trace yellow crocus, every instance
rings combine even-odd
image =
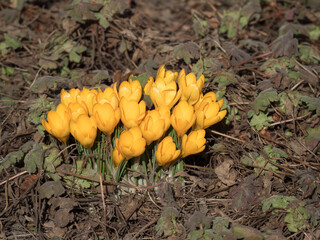
[[[154,141],[160,139],[163,135],[165,131],[165,122],[162,118],[158,110],[153,110],[149,111],[148,111],[144,119],[141,123],[140,126],[142,133],[143,137],[147,140],[147,145],[151,144]]]
[[[77,101],[81,103],[82,102],[84,102],[86,105],[88,109],[88,112],[90,116],[92,115],[92,111],[94,104],[98,103],[97,102],[97,98],[96,97],[98,93],[95,89],[90,90],[84,87],[83,89],[77,97]]]
[[[61,90],[61,103],[65,104],[68,107],[70,103],[73,103],[77,101],[77,97],[80,93],[80,90],[79,89],[71,88],[69,92],[64,89]]]
[[[186,77],[185,72],[185,71],[186,70],[182,69],[179,74],[178,80],[179,88],[183,90],[182,91],[181,100],[186,100],[189,104],[193,105],[197,103],[200,97],[204,83],[204,75],[201,75],[199,79],[197,81],[196,76],[194,73],[189,73]]]
[[[85,103],[83,102],[74,102],[70,103],[68,107],[71,113],[71,119],[75,121],[79,116],[83,114],[88,115],[88,109]]]
[[[166,71],[165,69],[165,65],[161,65],[158,70],[157,72],[156,81],[161,80],[162,80],[166,83],[172,82],[173,81],[175,82],[178,75],[178,73],[177,72],[173,72],[169,70]]]
[[[127,130],[123,131],[120,135],[115,141],[116,146],[123,157],[124,157],[128,160],[134,157],[140,156],[145,150],[146,142],[146,140],[142,137],[142,133],[140,128],[138,127],[134,127]]]
[[[171,119],[170,110],[168,106],[161,106],[157,109],[160,114],[161,118],[163,119],[165,123],[164,132],[166,132],[169,128],[171,124]]]
[[[96,98],[97,99],[97,103],[101,103],[101,104],[105,103],[109,103],[113,108],[115,111],[118,108],[119,104],[119,102],[117,94],[112,87],[108,87],[102,92],[100,88]]]
[[[114,90],[117,94],[118,95],[118,99],[121,100],[123,97],[127,99],[128,100],[133,100],[138,101],[141,99],[142,93],[142,88],[140,82],[137,80],[132,81],[129,77],[129,79],[128,81],[124,81],[120,84],[119,89],[119,90],[117,93],[116,82],[114,85]]]
[[[213,102],[203,101],[199,106],[195,113],[196,115],[196,122],[195,129],[204,129],[209,127],[221,121],[225,116],[228,110],[224,110],[220,111],[221,108],[223,104],[223,99],[221,99],[221,100],[217,102]]]
[[[172,163],[180,156],[181,150],[177,150],[176,148],[176,144],[174,143],[172,137],[170,136],[168,136],[164,138],[159,144],[156,151],[155,156],[159,166],[161,166],[165,168],[169,166]]]
[[[56,110],[57,111],[49,111],[47,115],[47,120],[49,121],[42,120],[42,124],[46,131],[55,137],[61,142],[62,142],[66,143],[69,138],[70,132],[69,124],[71,118],[71,114],[69,110],[66,106],[66,105],[62,103],[60,104],[59,104]]]
[[[112,158],[113,163],[115,167],[118,167],[121,162],[124,158],[120,152],[119,152],[117,147],[115,147],[113,151]]]
[[[120,101],[120,112],[121,120],[125,127],[128,128],[139,126],[143,119],[144,119],[146,112],[146,105],[144,101],[142,99],[139,104],[137,101],[133,100],[127,100],[127,99],[123,97]]]
[[[182,149],[181,156],[183,158],[190,155],[195,154],[202,152],[205,148],[205,141],[206,143],[205,134],[205,130],[201,129],[200,130],[192,131],[191,131],[189,135],[187,135],[185,134],[182,138],[181,151]]]
[[[209,92],[204,95],[201,93],[199,100],[194,106],[195,110],[197,110],[202,102],[216,102],[216,100],[217,98],[215,93],[213,92]]]
[[[115,111],[111,105],[111,104],[104,102],[106,103],[98,103],[94,105],[93,110],[93,115],[95,118],[97,123],[97,127],[105,134],[110,136],[113,132],[120,119],[120,109],[118,108],[117,107]]]
[[[193,106],[189,104],[185,101],[180,101],[174,108],[171,117],[171,124],[174,129],[179,137],[183,136],[188,130],[195,122],[196,117],[195,115]]]
[[[70,131],[73,136],[82,146],[86,148],[90,148],[93,146],[97,133],[97,125],[96,121],[94,117],[90,117],[87,115],[83,114],[78,117],[75,121],[73,120],[70,121]]]

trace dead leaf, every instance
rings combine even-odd
[[[230,60],[233,65],[238,64],[246,60],[250,59],[250,55],[244,51],[240,49],[235,45],[231,42],[225,42],[223,45],[223,46],[230,58]]]
[[[235,169],[232,168],[234,164],[232,159],[228,159],[220,164],[220,165],[216,167],[215,172],[220,180],[225,184],[228,186],[234,185],[236,182],[237,175],[238,175]]]
[[[198,59],[200,56],[200,47],[197,43],[193,42],[189,42],[185,43],[182,43],[176,46],[173,53],[173,56],[178,59],[183,59],[186,64],[190,64],[191,63],[191,59]]]
[[[294,54],[298,54],[298,50],[297,45],[298,47],[298,41],[297,39],[293,37],[293,35],[292,31],[289,31],[285,34],[280,36],[271,43],[271,46],[270,44],[273,54],[273,56],[277,58],[277,57],[286,56],[290,57]]]

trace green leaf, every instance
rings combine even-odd
[[[143,73],[137,76],[132,76],[129,78],[133,81],[138,80],[140,83],[143,89],[144,87],[147,82],[147,81],[149,78],[146,73]]]
[[[23,151],[19,150],[10,153],[6,155],[3,161],[1,161],[0,168],[0,172],[4,169],[6,169],[10,167],[21,160],[22,159],[24,155]]]
[[[264,239],[263,234],[259,231],[251,227],[235,224],[234,224],[231,229],[234,235],[237,239],[243,239],[262,240]]]
[[[236,11],[228,12],[224,11],[222,20],[221,20],[219,29],[219,33],[227,33],[227,37],[229,38],[233,38],[236,32],[237,27],[240,16],[240,11]]]
[[[274,159],[284,158],[288,158],[288,157],[287,153],[286,153],[280,149],[275,147],[274,148],[271,144],[269,145],[264,147],[264,151],[268,156],[269,158]]]
[[[174,48],[173,57],[179,59],[183,59],[186,64],[190,64],[191,63],[191,59],[198,59],[200,56],[200,48],[198,44],[194,42],[189,42],[185,43],[182,43],[178,45]]]
[[[305,26],[307,29],[310,39],[314,41],[318,40],[320,37],[320,27],[316,25],[312,24],[309,24]]]
[[[193,21],[193,29],[197,36],[205,36],[207,28],[208,23],[207,22],[207,21],[202,19],[197,16],[194,16]]]
[[[306,45],[300,45],[302,44],[298,45],[299,57],[301,60],[307,63],[311,64],[315,64],[319,62],[320,56],[317,50],[314,48],[310,46]]]
[[[257,127],[255,128],[259,131],[264,127],[270,126],[269,122],[271,122],[273,121],[272,117],[268,117],[265,113],[261,112],[257,115],[254,114],[250,122],[250,126]]]
[[[296,207],[296,206],[293,208],[289,208],[288,210],[289,214],[284,218],[284,220],[287,224],[288,230],[292,232],[297,232],[306,228],[306,219],[307,221],[310,217],[310,212],[305,208],[301,206]]]
[[[320,125],[319,125],[313,128],[308,128],[307,130],[308,136],[305,137],[305,143],[308,148],[309,148],[312,152],[319,143],[320,139]]]
[[[40,166],[41,165],[43,149],[42,148],[39,144],[35,144],[32,149],[32,150],[27,153],[24,160],[24,167],[30,174],[35,173]]]
[[[182,233],[183,226],[182,225],[178,223],[176,218],[178,217],[179,213],[175,208],[171,207],[164,207],[162,211],[161,216],[158,221],[155,227],[155,229],[157,232],[157,236],[159,237],[163,236],[164,237],[168,237],[174,234],[178,235]]]
[[[255,112],[257,115],[260,111],[264,111],[267,110],[267,109],[271,103],[279,100],[279,97],[276,90],[272,88],[270,88],[260,92],[260,93],[254,101],[252,105],[252,108]]]
[[[305,103],[306,105],[307,103],[308,108],[310,111],[314,111],[314,109],[319,117],[320,115],[320,98],[314,98],[307,96],[302,96],[301,99],[301,101]]]
[[[7,44],[9,46],[15,50],[21,46],[20,42],[19,42],[14,38],[6,34],[4,34],[5,41]]]
[[[273,196],[270,197],[262,201],[262,211],[265,212],[267,211],[272,207],[276,209],[272,210],[275,212],[279,212],[278,211],[276,208],[287,209],[288,206],[291,201],[298,200],[296,197],[292,196],[273,195]]]
[[[225,87],[231,84],[235,84],[236,82],[236,75],[232,73],[226,72],[222,72],[218,74],[219,75],[215,77],[213,81],[214,83],[218,83],[218,87],[220,88],[221,87]]]

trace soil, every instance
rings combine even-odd
[[[86,1],[24,1],[0,1],[0,66],[1,70],[0,91],[0,239],[306,239],[320,239],[319,221],[320,165],[320,99],[319,68],[320,54],[320,7],[317,1],[297,1],[280,0],[242,1],[150,0]],[[70,168],[79,159],[75,145],[65,146],[42,130],[41,120],[59,101],[61,89],[103,87],[126,80],[132,74],[139,76],[144,73],[155,78],[158,67],[164,64],[167,70],[203,73],[206,79],[203,92],[214,91],[224,99],[228,113],[224,120],[206,130],[206,148],[202,153],[185,158],[184,170],[176,175],[177,181],[162,180],[155,185],[133,188],[126,194],[121,194],[116,190],[124,184],[106,180],[86,188],[72,184]],[[51,153],[62,158],[65,164],[48,169],[44,162]],[[96,13],[108,20],[98,22]],[[48,146],[46,150],[36,148],[42,144]]]

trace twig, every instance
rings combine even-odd
[[[270,124],[270,126],[273,126],[285,123],[291,122],[293,121],[302,119],[312,114],[311,113],[310,111],[309,113],[308,113],[304,115],[299,117],[286,120],[281,121],[274,123]]]
[[[246,141],[233,137],[222,133],[218,132],[214,130],[210,130],[211,132],[225,137],[227,138],[231,138],[230,139],[244,143],[246,143]]]
[[[19,173],[14,176],[13,176],[6,180],[0,183],[0,186],[18,177],[24,174],[28,173],[28,171],[24,171],[20,173]]]

